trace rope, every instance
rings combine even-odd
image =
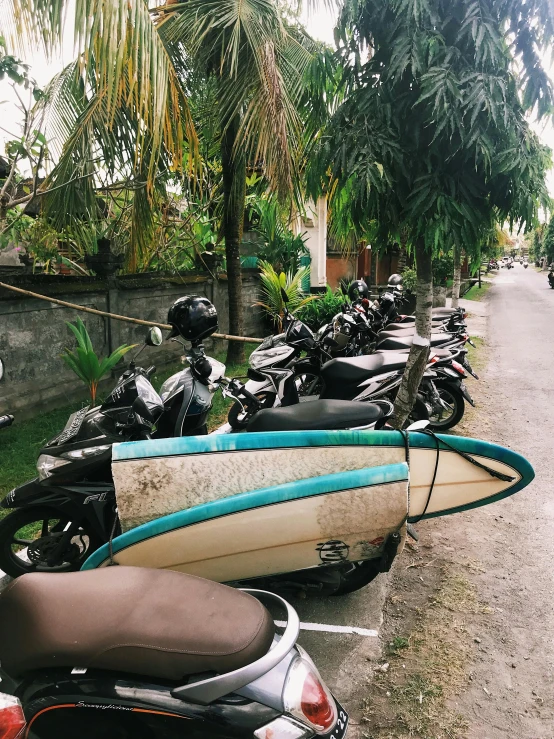
[[[430,486],[428,495],[426,503],[422,512],[416,520],[411,522],[415,524],[419,523],[425,515],[429,506],[433,492],[437,474],[439,462],[440,454],[440,450],[439,439],[435,434],[431,432],[436,444],[436,457],[434,471],[432,481]]]
[[[158,327],[168,330],[172,328],[169,324],[156,323],[151,321],[119,315],[75,304],[50,297],[0,282],[0,287],[20,294],[79,311],[109,318],[135,324],[153,327]],[[215,338],[246,343],[260,343],[264,340],[260,338],[245,337],[241,337],[225,334],[214,333],[212,336]]]
[[[440,442],[447,448],[456,453],[473,465],[487,472],[491,476],[502,481],[509,482],[513,482],[516,478],[497,471],[477,461],[468,454],[454,447],[443,439],[445,438],[439,439],[431,429],[426,429],[422,432],[435,438],[438,450]]]
[[[114,560],[113,543],[113,539],[115,535],[116,528],[118,521],[118,513],[116,508],[114,520],[111,530],[108,544],[109,546],[109,566],[117,566],[120,564]]]
[[[420,433],[424,433],[432,438],[435,442],[436,456],[433,475],[426,503],[421,514],[409,523],[416,524],[420,522],[425,515],[429,506],[432,496],[437,475],[440,457],[440,444],[459,455],[473,465],[485,471],[491,476],[497,479],[507,482],[513,482],[516,478],[497,471],[477,461],[473,457],[449,444],[444,438],[440,439],[431,429],[425,429]],[[400,431],[404,441],[406,462],[409,468],[410,462],[410,458],[409,435],[408,431]],[[408,481],[408,513],[410,502],[410,484]]]

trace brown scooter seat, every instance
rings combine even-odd
[[[274,623],[267,609],[252,596],[224,585],[177,572],[131,567],[116,566],[83,572],[50,574],[38,573],[27,574],[12,582],[0,596],[0,664],[9,675],[16,677],[34,669],[82,667],[132,673],[177,681],[188,675],[206,672],[225,673],[248,665],[268,652],[274,636]]]

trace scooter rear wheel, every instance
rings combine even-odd
[[[439,430],[447,430],[452,428],[457,425],[464,415],[465,409],[465,401],[462,393],[455,385],[439,380],[435,380],[434,384],[442,400],[447,406],[447,408],[430,414],[429,419],[431,428]]]
[[[80,526],[78,533],[70,540],[64,550],[52,564],[48,564],[48,556],[56,546],[70,522],[64,514],[52,508],[30,508],[16,510],[0,521],[0,570],[14,578],[32,572],[66,572],[79,570],[86,558],[102,544],[84,521]]]
[[[227,420],[230,426],[236,431],[244,430],[253,416],[260,410],[266,408],[272,408],[275,402],[275,393],[260,393],[255,396],[261,403],[260,409],[251,407],[253,404],[246,399],[243,400],[242,405],[237,401],[231,407],[228,414]]]
[[[349,594],[361,589],[374,580],[381,572],[379,568],[380,561],[377,559],[358,562],[352,562],[349,570],[341,573],[340,578],[340,586],[331,594],[334,596],[341,596]]]

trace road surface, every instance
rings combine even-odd
[[[536,478],[532,485],[511,498],[474,511],[422,524],[418,527],[423,540],[431,540],[438,550],[447,550],[450,558],[456,562],[469,558],[479,563],[480,572],[473,576],[480,598],[492,607],[492,615],[467,624],[478,645],[468,687],[456,701],[456,707],[469,722],[469,739],[552,739],[554,735],[554,301],[554,291],[549,288],[546,273],[517,265],[512,271],[500,270],[488,295],[488,361],[480,382],[471,384],[480,407],[466,425],[462,424],[463,433],[503,444],[525,455],[535,468]]]

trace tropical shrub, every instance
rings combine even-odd
[[[416,287],[417,281],[417,274],[415,269],[407,267],[402,271],[403,285],[404,290],[415,294]]]
[[[305,234],[296,235],[287,226],[276,199],[269,200],[260,199],[255,201],[252,207],[258,218],[258,224],[255,229],[263,239],[263,243],[258,247],[258,256],[260,260],[270,263],[277,272],[296,273],[301,267],[300,260],[302,256],[307,256],[309,252],[305,244]]]
[[[446,285],[448,279],[452,279],[454,268],[452,255],[446,255],[444,254],[440,256],[434,257],[432,261],[432,266],[433,282],[437,287]]]
[[[297,313],[297,317],[305,323],[314,331],[318,330],[321,326],[327,323],[338,313],[340,313],[342,307],[347,301],[347,296],[339,289],[333,291],[328,285],[325,294],[315,296],[315,299],[300,309]]]
[[[123,345],[118,348],[108,357],[100,360],[94,351],[90,337],[84,324],[79,317],[75,325],[69,322],[66,324],[73,333],[77,341],[77,346],[73,352],[66,348],[62,358],[72,371],[86,384],[89,389],[92,403],[95,404],[99,381],[112,369],[125,354],[136,345]]]
[[[302,267],[294,273],[277,272],[269,262],[260,261],[261,300],[254,305],[262,307],[274,323],[277,330],[281,332],[285,306],[282,290],[286,293],[288,300],[286,304],[290,312],[294,313],[315,299],[315,295],[305,295],[302,290],[302,281],[307,275],[309,267]]]

